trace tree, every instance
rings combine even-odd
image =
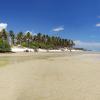
[[[69,40],[68,43],[69,50],[71,51],[72,47],[76,44],[71,40]]]
[[[4,40],[7,40],[8,34],[4,28],[0,33],[0,37]]]
[[[17,35],[16,40],[17,38],[17,43],[21,45],[22,42],[24,37],[23,32],[19,32]]]
[[[0,39],[0,52],[10,52],[11,49],[9,44],[7,40],[4,41],[1,37]]]
[[[17,44],[19,44],[26,47],[35,48],[40,48],[53,49],[57,49],[61,48],[68,47],[71,52],[72,47],[75,45],[73,41],[71,40],[66,39],[59,37],[55,36],[51,36],[40,33],[36,34],[38,35],[33,35],[29,32],[28,32],[25,34],[24,34],[21,32],[19,32],[16,37],[17,41]],[[14,44],[14,40],[15,36],[13,31],[9,31],[9,34]],[[6,33],[4,30],[3,33],[1,32],[0,34],[1,34],[2,33],[3,34]],[[2,36],[1,35],[0,36],[1,38]]]
[[[30,32],[27,32],[25,36],[27,43],[28,43],[28,47],[30,47],[30,43],[32,40],[32,36]]]
[[[39,34],[38,32],[37,37],[38,42],[41,42],[42,38],[42,34],[40,32]]]
[[[11,30],[9,31],[9,35],[11,38],[11,44],[14,45],[15,43],[14,39],[15,41],[15,35],[13,31]]]

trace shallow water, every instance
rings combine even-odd
[[[29,60],[35,60],[40,59],[38,60],[48,59],[54,57],[52,58],[57,57],[65,56],[68,54],[58,53],[53,54],[55,53],[47,53],[41,54],[37,53],[39,54],[26,55],[22,55],[12,56],[14,54],[12,54],[8,56],[1,56],[0,59],[0,67],[10,64],[18,63],[23,62]]]
[[[10,64],[18,63],[23,62],[27,60],[31,60],[35,57],[31,56],[3,56],[1,57],[0,58],[0,67],[3,66]]]
[[[66,56],[70,57],[78,55],[80,55],[80,56],[84,54],[87,54],[87,52],[83,53],[75,52],[70,52],[72,53],[68,52],[67,53],[65,52],[66,53],[63,52],[61,53],[33,53],[35,54],[31,53],[29,55],[29,53],[15,54],[16,55],[12,54],[8,55],[5,54],[4,56],[0,56],[0,67],[10,64],[18,63],[23,62],[29,60],[39,60],[37,59],[42,60],[49,60],[49,58],[64,57],[65,56],[66,58]],[[96,58],[94,57],[96,60],[100,60],[100,56],[96,56]]]

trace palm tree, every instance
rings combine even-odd
[[[76,44],[71,40],[69,40],[68,43],[68,47],[71,53],[72,47]]]
[[[37,36],[38,42],[41,42],[42,38],[42,34],[40,33],[38,33]]]
[[[28,44],[28,47],[30,47],[30,42],[32,42],[32,36],[30,32],[27,32],[25,36],[26,40]]]
[[[3,40],[7,40],[8,38],[8,34],[4,28],[1,32],[1,37]]]
[[[14,45],[15,43],[14,39],[15,41],[15,35],[13,31],[11,30],[9,31],[9,35],[11,38],[11,44]]]
[[[23,32],[19,32],[17,35],[16,40],[17,38],[17,43],[21,45],[24,37]]]

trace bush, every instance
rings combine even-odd
[[[22,45],[23,47],[27,47],[27,43],[25,42],[23,42]]]
[[[7,40],[4,40],[4,42],[1,38],[0,41],[0,52],[10,52],[11,50],[11,48]]]
[[[30,42],[29,47],[35,49],[39,48],[44,49],[54,49],[56,47],[52,44],[48,44],[36,42]],[[24,47],[28,47],[27,43],[25,42],[23,42],[22,45]]]

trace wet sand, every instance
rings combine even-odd
[[[8,59],[7,57],[10,57],[7,64],[3,65],[0,68],[0,100],[100,100],[100,54],[94,53],[96,54],[89,53],[88,55],[87,53],[77,54],[56,53],[55,54],[51,53],[43,53],[41,54],[24,54],[26,55],[20,54],[15,54],[11,55],[11,54],[1,56],[0,60],[1,59],[5,60],[5,58]]]

